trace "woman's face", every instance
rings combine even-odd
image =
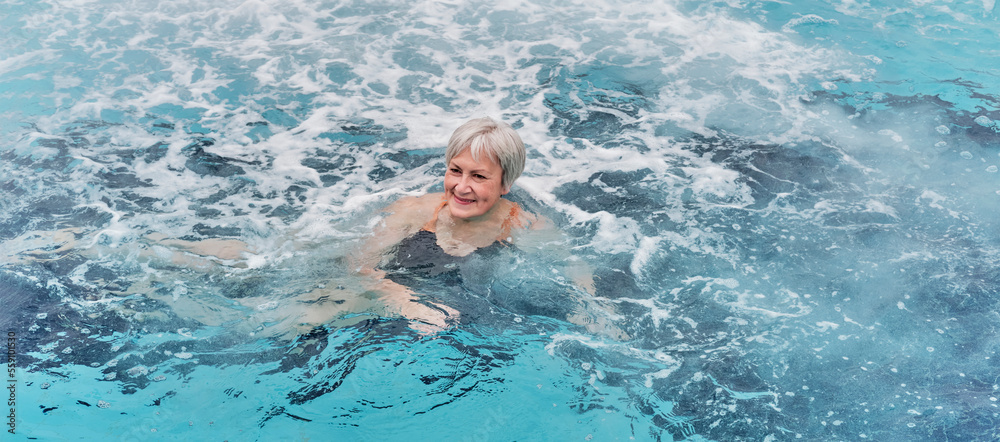
[[[502,185],[503,168],[489,155],[483,155],[479,161],[474,160],[470,149],[466,149],[449,162],[444,181],[445,195],[452,216],[459,219],[474,220],[490,212],[502,196],[509,192]]]

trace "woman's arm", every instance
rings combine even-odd
[[[567,247],[568,239],[564,233],[556,227],[554,223],[546,217],[524,211],[525,217],[522,222],[527,228],[518,239],[518,247],[524,250],[534,250],[540,252],[544,256],[553,258],[561,263],[563,275],[573,281],[575,286],[591,295],[595,294],[594,272],[592,267],[583,259],[571,253]]]
[[[406,197],[395,202],[383,210],[386,214],[384,218],[378,222],[372,233],[359,248],[352,253],[350,259],[352,270],[365,275],[377,275],[380,279],[384,273],[377,269],[383,259],[391,253],[393,248],[406,238],[416,233],[428,222],[433,215],[434,205],[441,201],[440,193],[416,197]]]
[[[386,272],[378,268],[384,259],[393,253],[392,249],[406,238],[414,234],[433,218],[434,210],[441,201],[441,194],[430,194],[424,196],[403,198],[385,209],[386,215],[378,224],[369,238],[351,255],[351,270],[364,277],[363,287],[367,293],[375,293],[391,313],[398,314],[415,322],[412,325],[415,329],[428,332],[440,330],[446,327],[449,319],[457,318],[460,312],[441,304],[426,305],[420,302],[411,289],[386,278]]]
[[[570,322],[584,327],[590,332],[600,334],[620,341],[629,339],[629,336],[614,322],[620,318],[615,311],[613,302],[596,295],[594,269],[586,260],[572,253],[568,245],[568,238],[552,221],[542,215],[531,215],[531,222],[518,239],[518,247],[523,250],[536,252],[547,258],[552,259],[560,264],[562,275],[571,281],[574,287],[578,288],[577,308],[568,314],[566,320]]]

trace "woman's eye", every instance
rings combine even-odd
[[[480,174],[474,174],[474,177],[478,179],[485,179],[485,176],[484,176]]]

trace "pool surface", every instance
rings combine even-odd
[[[1000,216],[1000,9],[994,0],[966,2],[740,1],[573,2],[0,0],[0,256],[0,331],[8,334],[10,440],[408,440],[570,441],[995,440],[1000,437]],[[554,270],[559,257],[527,252],[484,263],[460,286],[421,280],[421,296],[459,310],[462,319],[443,331],[427,332],[369,301],[348,263],[387,205],[404,196],[440,191],[445,141],[461,122],[484,114],[511,122],[528,146],[529,164],[509,197],[558,224],[566,236],[554,244],[597,269],[598,328],[511,307],[500,295],[544,302],[575,288]]]

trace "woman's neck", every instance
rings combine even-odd
[[[456,218],[451,215],[447,205],[440,211],[437,223],[437,231],[450,239],[460,241],[478,247],[483,247],[497,240],[502,233],[504,220],[511,204],[508,200],[501,199],[487,212],[475,218]]]

